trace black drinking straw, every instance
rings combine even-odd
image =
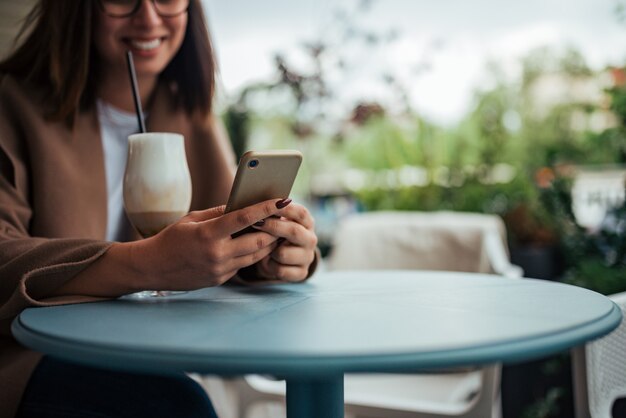
[[[127,59],[128,69],[131,81],[131,85],[138,122],[141,134],[146,132],[146,131],[141,104],[138,88],[132,53],[131,51],[127,51],[126,57]]]

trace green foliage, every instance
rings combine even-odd
[[[619,117],[622,127],[626,125],[626,88],[622,86],[623,87],[615,87],[608,90],[611,100],[611,110]]]
[[[343,148],[347,160],[352,167],[371,170],[380,170],[397,168],[408,165],[430,167],[439,165],[445,158],[445,150],[440,146],[444,143],[438,140],[443,136],[440,130],[418,117],[408,120],[406,126],[402,126],[397,121],[383,117],[375,117],[367,120],[364,124],[345,136]]]
[[[475,123],[478,137],[484,140],[477,143],[477,148],[481,156],[481,161],[486,165],[490,166],[502,161],[506,154],[507,143],[511,140],[511,135],[505,126],[505,114],[511,107],[509,93],[504,86],[497,86],[495,89],[482,95],[475,110],[471,116]]]
[[[504,214],[521,203],[529,200],[529,195],[535,193],[534,189],[522,175],[507,183],[485,184],[474,176],[465,180],[462,186],[445,187],[431,183],[425,186],[410,186],[391,189],[379,187],[375,188],[370,187],[359,190],[356,194],[366,210],[413,210],[424,211],[447,210],[500,214]]]
[[[626,291],[626,204],[608,213],[607,219],[598,232],[580,238],[581,243],[573,246],[570,240],[565,239],[563,243],[577,251],[582,256],[573,262],[572,261],[570,270],[566,273],[565,280],[573,284],[585,287],[607,295],[620,292]]]
[[[565,394],[565,389],[561,387],[553,387],[548,392],[545,397],[538,400],[524,411],[522,418],[547,418],[556,417],[559,411],[558,402]]]
[[[626,133],[623,127],[613,127],[596,134],[588,134],[584,144],[584,148],[581,150],[588,165],[611,164],[621,164],[626,163]]]
[[[231,106],[227,108],[222,117],[228,133],[237,159],[238,159],[242,156],[246,149],[250,126],[250,112],[242,106]]]
[[[606,130],[596,137],[591,139],[594,143],[591,151],[593,155],[608,160],[612,160],[617,163],[626,163],[626,86],[618,86],[607,91],[611,100],[610,108],[619,120],[619,125],[614,128]],[[611,159],[607,154],[609,153],[614,157]]]
[[[626,291],[626,268],[623,267],[607,265],[606,261],[603,256],[593,255],[588,255],[580,260],[564,275],[564,281],[574,285],[587,288],[606,295],[614,294]]]
[[[590,289],[606,295],[626,291],[626,202],[609,212],[599,230],[593,233],[589,233],[577,225],[572,210],[569,180],[565,178],[556,178],[550,187],[543,191],[541,199],[545,207],[557,222],[555,224],[560,236],[560,242],[566,262],[567,270],[563,278],[565,282]]]

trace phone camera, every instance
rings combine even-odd
[[[248,167],[252,169],[257,167],[259,164],[259,160],[255,159],[252,160],[248,162]]]

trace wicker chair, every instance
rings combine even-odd
[[[626,398],[626,322],[622,321],[619,327],[610,334],[586,345],[572,350],[572,358],[575,396],[576,418],[611,418],[611,409],[615,401],[620,398]],[[626,292],[608,296],[621,308],[623,315],[626,315]]]

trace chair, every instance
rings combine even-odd
[[[626,397],[626,322],[622,321],[618,328],[605,337],[572,350],[572,359],[574,383],[576,418],[611,418],[611,408],[617,399]],[[621,309],[623,314],[626,315],[626,292],[609,296]]]
[[[506,248],[506,231],[502,221],[498,216],[472,213],[450,212],[372,212],[350,216],[342,222],[334,238],[333,250],[328,261],[329,270],[356,269],[412,269],[457,271],[499,274],[508,277],[521,277],[523,273],[521,267],[510,264]]]
[[[415,212],[376,212],[355,215],[342,222],[334,238],[334,246],[326,267],[331,270],[352,269],[405,269],[444,270],[493,273],[509,277],[521,277],[523,270],[510,264],[506,250],[504,225],[499,217],[489,215],[448,212],[425,213]],[[500,381],[500,364],[481,369],[444,371],[440,373],[412,375],[408,374],[346,375],[344,382],[346,414],[353,417],[420,418],[462,417],[467,418],[500,417],[499,385]],[[245,418],[250,407],[259,402],[284,401],[285,383],[254,375],[228,382],[239,394],[239,418]]]

